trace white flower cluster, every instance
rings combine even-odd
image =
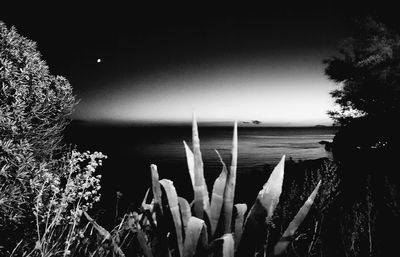
[[[101,175],[95,175],[96,168],[102,165],[102,158],[108,158],[100,152],[96,152],[92,153],[88,152],[81,153],[76,151],[72,151],[72,156],[70,160],[70,167],[68,176],[66,180],[66,185],[64,189],[65,199],[69,204],[73,203],[79,205],[83,209],[90,209],[94,203],[100,201],[100,196],[99,191],[101,187],[100,184]]]
[[[42,167],[35,178],[31,180],[31,186],[35,189],[36,193],[34,212],[38,224],[38,228],[44,236],[55,227],[59,225],[64,225],[76,227],[83,212],[91,208],[95,202],[100,201],[100,196],[99,191],[101,187],[100,184],[101,175],[95,175],[97,167],[102,165],[102,160],[108,157],[100,152],[91,153],[87,151],[82,153],[74,150],[66,157],[63,160],[56,171]],[[74,237],[75,232],[70,235]]]

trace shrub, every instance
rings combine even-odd
[[[18,34],[15,28],[7,29],[4,23],[0,22],[0,80],[1,84],[0,99],[0,134],[3,156],[10,147],[26,149],[36,160],[46,160],[62,147],[62,132],[69,121],[69,117],[76,103],[71,86],[67,80],[60,76],[51,75],[48,67],[42,59],[35,43]]]
[[[87,152],[83,153],[73,151],[62,158],[62,166],[58,168],[58,173],[54,173],[46,171],[38,175],[30,181],[30,185],[35,194],[33,214],[35,218],[35,236],[30,240],[25,240],[21,243],[25,243],[25,249],[21,248],[14,249],[15,253],[25,252],[27,256],[68,256],[77,250],[81,239],[87,227],[81,220],[82,213],[91,208],[94,203],[100,200],[100,196],[99,192],[101,175],[94,174],[98,166],[102,163],[101,159],[106,157],[101,153],[97,152],[91,153]],[[35,242],[35,246],[26,244],[31,242]]]
[[[29,243],[36,238],[34,229],[39,213],[34,214],[32,210],[37,207],[37,200],[44,197],[48,200],[49,194],[58,187],[54,184],[49,184],[50,180],[61,184],[67,164],[77,156],[66,156],[66,151],[62,141],[62,133],[69,121],[69,117],[76,103],[71,86],[64,77],[51,75],[49,69],[43,60],[34,42],[18,34],[15,28],[8,29],[5,24],[0,21],[0,160],[0,235],[0,254],[9,253],[15,246],[17,242]],[[38,190],[37,185],[42,185],[43,190]]]

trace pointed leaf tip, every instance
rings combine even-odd
[[[231,172],[235,173],[236,175],[236,170],[238,154],[238,139],[237,126],[237,122],[236,120],[234,124],[234,128],[232,142],[231,159],[232,157],[231,164]]]
[[[159,176],[157,168],[157,166],[153,164],[151,164],[150,167],[151,171],[152,185],[152,191],[154,200],[156,205],[158,205],[158,208],[161,208],[161,191],[159,181]]]
[[[264,185],[262,190],[259,193],[258,198],[263,206],[268,212],[268,217],[272,217],[274,211],[279,201],[280,193],[281,195],[284,173],[285,154],[283,156],[272,172],[268,180]]]
[[[230,172],[228,174],[224,196],[224,202],[223,206],[224,210],[224,233],[231,233],[231,225],[233,205],[235,193],[236,179],[237,166],[238,148],[237,126],[237,122],[235,121],[232,141],[231,160]]]
[[[193,109],[192,114],[192,123],[193,127],[195,124],[197,128],[197,120],[195,111]]]
[[[289,224],[282,237],[275,246],[274,249],[274,256],[278,256],[284,253],[284,252],[291,241],[292,240],[287,240],[288,238],[292,238],[294,234],[303,221],[307,215],[311,207],[314,202],[315,197],[318,191],[321,184],[321,180],[320,180],[315,188],[293,219]]]
[[[322,182],[320,179],[317,185],[313,191],[310,195],[308,199],[309,200],[311,200],[313,202],[318,192]]]
[[[223,159],[218,150],[214,149],[214,150],[216,153],[218,157],[221,164],[226,167],[225,163],[224,163]]]
[[[194,208],[195,216],[199,218],[203,218],[203,212],[209,213],[209,198],[207,188],[204,177],[204,169],[202,157],[200,149],[200,142],[197,124],[196,120],[195,115],[193,115],[192,138],[192,145],[194,161]]]
[[[238,134],[238,131],[237,122],[235,119],[234,125],[233,138],[237,143]]]

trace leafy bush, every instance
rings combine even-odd
[[[4,23],[0,22],[0,80],[1,84],[0,99],[0,131],[1,145],[4,157],[10,148],[23,149],[31,153],[31,157],[40,160],[46,160],[62,147],[62,132],[69,121],[69,117],[76,103],[71,86],[67,80],[60,76],[51,75],[48,67],[42,59],[35,43],[18,34],[15,28],[7,29]]]
[[[83,209],[90,208],[94,201],[98,201],[99,178],[92,175],[104,156],[100,153],[80,153],[67,150],[62,142],[62,133],[69,121],[69,116],[76,104],[71,85],[64,77],[51,75],[34,42],[18,34],[15,28],[9,29],[0,21],[0,185],[0,256],[8,255],[55,256],[67,253],[77,233],[76,227]]]

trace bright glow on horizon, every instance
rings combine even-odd
[[[236,120],[242,121],[259,120],[265,124],[301,125],[332,124],[326,112],[333,107],[333,101],[329,94],[333,87],[331,83],[324,77],[322,64],[311,66],[297,62],[277,65],[254,63],[231,65],[211,65],[205,68],[177,69],[145,75],[139,78],[127,79],[123,81],[116,82],[115,90],[109,85],[98,90],[95,95],[92,94],[80,103],[75,117],[92,120],[176,122],[190,122],[192,109],[196,111],[199,121],[222,122]]]

